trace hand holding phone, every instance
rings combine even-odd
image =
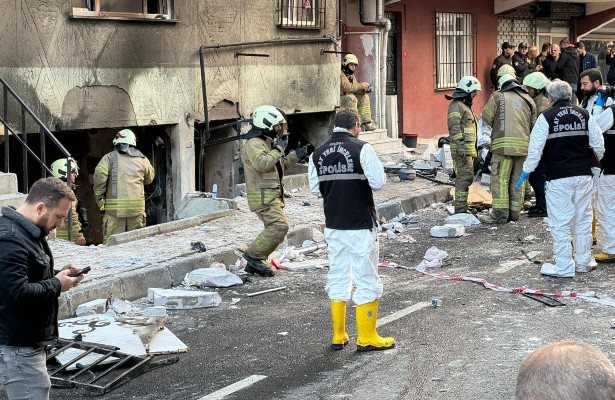
[[[70,277],[78,277],[84,274],[87,274],[91,269],[92,268],[88,266],[88,267],[83,268],[81,271],[73,273],[68,275]]]

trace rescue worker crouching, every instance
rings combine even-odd
[[[450,95],[444,95],[448,100],[452,100],[449,106],[447,120],[450,139],[450,145],[456,179],[454,205],[455,213],[467,213],[467,203],[469,186],[473,183],[474,158],[477,154],[476,148],[477,132],[477,118],[471,108],[474,98],[481,89],[481,85],[477,78],[470,76],[465,76],[459,82],[455,91]]]
[[[104,213],[103,222],[103,243],[107,244],[110,236],[117,233],[131,231],[145,226],[145,208],[144,185],[152,183],[155,174],[152,166],[148,159],[136,148],[136,135],[129,129],[123,129],[117,133],[113,141],[115,150],[105,155],[96,166],[94,176],[94,194],[100,210]]]
[[[370,100],[368,94],[371,90],[368,82],[359,82],[355,74],[355,69],[359,62],[355,54],[346,54],[342,62],[342,71],[340,75],[340,104],[341,108],[345,108],[353,110],[359,113],[361,117],[362,130],[367,131],[372,131],[378,129],[372,120]]]
[[[77,199],[71,202],[72,213],[71,211],[71,222],[68,221],[68,217],[64,219],[62,225],[56,228],[56,238],[64,240],[69,240],[68,233],[68,224],[71,223],[72,227],[72,241],[78,245],[86,245],[86,240],[83,234],[82,225],[79,218],[81,208]],[[75,182],[78,175],[78,167],[75,160],[63,158],[55,161],[50,166],[53,176],[67,183],[67,178],[70,168],[71,180],[71,190],[74,192],[76,186]]]
[[[267,258],[283,241],[289,229],[289,222],[283,210],[284,206],[284,190],[282,182],[285,169],[308,156],[308,146],[300,147],[285,156],[285,150],[288,143],[288,135],[285,130],[286,119],[284,115],[278,108],[268,105],[262,105],[255,109],[252,116],[252,129],[246,134],[241,155],[244,167],[248,204],[251,211],[255,212],[264,225],[263,229],[243,254],[247,264],[245,271],[251,273],[269,277],[274,276],[274,271]]]

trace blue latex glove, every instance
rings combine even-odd
[[[517,187],[521,187],[522,186],[524,181],[529,178],[529,173],[523,171],[517,183]]]

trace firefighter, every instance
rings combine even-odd
[[[454,205],[455,213],[467,213],[468,190],[473,181],[474,159],[477,154],[476,148],[477,132],[477,118],[471,108],[474,98],[481,89],[481,85],[477,78],[470,76],[464,76],[459,82],[455,91],[450,96],[445,94],[446,100],[452,100],[449,106],[447,120],[450,139],[450,146],[454,169],[456,176]]]
[[[71,187],[74,195],[75,183],[78,173],[78,167],[76,161],[71,159],[69,165],[69,159],[63,158],[53,162],[50,167],[53,175],[65,182],[67,182],[68,171],[70,168],[71,180]],[[72,210],[71,214],[72,226],[72,235],[74,244],[85,245],[86,241],[79,218],[81,208],[78,200],[74,200],[71,205]],[[59,239],[68,240],[68,226],[69,222],[67,217],[62,224],[62,225],[56,228],[56,237]]]
[[[492,95],[483,110],[482,115],[483,121],[492,128],[491,150],[492,154],[490,167],[491,173],[491,179],[490,186],[493,198],[492,211],[490,215],[478,217],[483,223],[500,224],[518,220],[522,205],[523,193],[515,184],[521,175],[523,163],[527,155],[530,130],[537,118],[535,103],[527,93],[527,89],[519,84],[512,75],[504,74],[498,82],[499,90]]]
[[[154,176],[154,170],[148,159],[136,148],[136,136],[130,129],[123,129],[117,133],[113,140],[114,150],[103,157],[95,168],[94,179],[94,194],[100,210],[104,213],[103,222],[103,228],[104,244],[107,244],[110,236],[117,233],[125,232],[145,227],[145,209],[144,186],[153,182]]]
[[[368,94],[371,90],[368,82],[359,82],[357,77],[354,75],[356,67],[358,64],[358,58],[353,54],[346,54],[342,63],[340,78],[340,104],[342,108],[347,108],[358,112],[361,116],[362,130],[367,131],[377,130],[377,126],[373,123],[372,119],[370,101]]]
[[[263,105],[256,108],[253,113],[252,129],[246,134],[241,155],[244,167],[248,204],[251,211],[255,212],[264,225],[264,228],[243,254],[247,262],[246,272],[269,277],[274,275],[273,269],[267,258],[284,239],[289,228],[289,222],[283,210],[284,206],[284,190],[282,182],[284,170],[307,156],[308,150],[307,146],[297,148],[285,156],[285,150],[288,143],[288,135],[285,128],[286,122],[285,116],[278,108],[268,105]]]

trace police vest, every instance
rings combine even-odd
[[[549,131],[542,157],[546,167],[546,181],[584,175],[592,175],[588,128],[589,114],[586,110],[572,105],[566,101],[558,101],[549,109],[543,112],[549,127]]]
[[[615,124],[608,130],[603,133],[605,149],[604,155],[601,161],[601,166],[603,170],[603,174],[608,175],[615,175]],[[609,110],[604,112],[613,112],[613,119],[615,122],[615,105],[609,106]]]
[[[312,157],[319,179],[319,188],[323,198],[325,221],[325,226],[330,229],[349,230],[370,229],[376,225],[376,213],[372,190],[365,175],[360,162],[361,149],[367,143],[354,137],[347,132],[334,132],[330,140],[315,150]]]

